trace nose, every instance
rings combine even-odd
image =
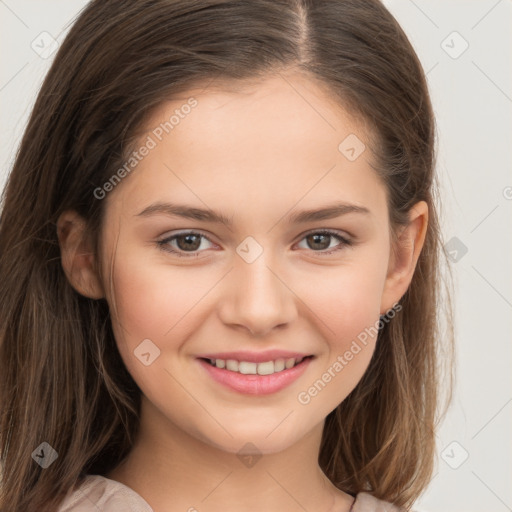
[[[283,328],[292,322],[297,315],[297,309],[295,303],[295,297],[290,286],[274,262],[272,269],[268,264],[265,250],[255,261],[249,263],[240,258],[235,263],[235,267],[228,275],[219,305],[219,315],[224,324],[237,329],[243,329],[249,331],[252,336],[263,337],[278,327]]]

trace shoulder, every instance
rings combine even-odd
[[[405,512],[404,508],[400,508],[395,505],[385,501],[381,500],[366,492],[358,493],[350,511],[351,512]]]
[[[116,512],[120,510],[124,512],[154,512],[149,505],[143,498],[132,489],[119,482],[107,478],[100,475],[86,475],[85,479],[81,483],[78,488],[70,490],[59,507],[58,512],[98,512],[99,509],[103,512]]]

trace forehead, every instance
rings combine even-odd
[[[279,148],[279,154],[297,148],[310,149],[322,143],[330,155],[337,152],[340,141],[349,134],[357,132],[362,140],[368,136],[364,120],[349,114],[324,84],[295,72],[291,73],[278,73],[257,81],[245,82],[237,81],[217,83],[191,89],[168,101],[161,104],[144,124],[143,133],[150,134],[159,127],[162,136],[176,141],[200,144],[203,148],[228,144],[232,141],[246,140],[244,149],[248,149],[252,140],[254,145],[260,144],[263,148]],[[233,154],[237,148],[233,143],[228,151]],[[195,106],[190,107],[191,100]]]
[[[228,214],[250,207],[275,208],[274,202],[288,208],[300,200],[305,208],[308,201],[342,199],[361,202],[382,191],[376,175],[370,165],[372,157],[370,137],[363,121],[350,115],[336,102],[325,87],[300,75],[279,74],[251,84],[228,83],[207,87],[191,89],[160,105],[145,122],[136,147],[146,144],[152,147],[137,164],[134,171],[111,195],[122,193],[131,199],[126,203],[139,209],[151,200],[169,200],[185,196],[195,202],[212,203],[222,207],[227,202],[233,205]],[[354,141],[365,149],[357,159],[347,158],[345,140]]]

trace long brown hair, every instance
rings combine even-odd
[[[55,223],[62,212],[71,208],[85,218],[97,250],[105,203],[92,193],[122,166],[137,131],[158,105],[193,86],[215,80],[249,80],[294,67],[325,85],[335,99],[365,122],[376,135],[377,172],[386,185],[392,231],[407,222],[407,212],[416,201],[425,200],[430,208],[426,239],[410,287],[400,301],[402,310],[379,331],[379,341],[367,372],[354,390],[326,419],[319,460],[322,469],[337,487],[353,495],[366,489],[379,498],[409,507],[427,485],[432,474],[440,378],[439,355],[449,362],[452,346],[450,291],[441,267],[442,245],[438,218],[435,167],[435,124],[424,72],[410,42],[394,18],[378,0],[94,0],[83,9],[63,42],[38,95],[3,194],[0,222],[0,441],[2,472],[0,500],[1,512],[25,510],[55,511],[66,493],[86,474],[106,474],[128,455],[137,432],[141,392],[127,371],[116,347],[106,301],[84,298],[71,287],[62,269]],[[42,469],[30,455],[45,441],[59,454],[49,469]],[[441,332],[440,309],[447,311],[446,332]],[[445,385],[451,391],[451,365]],[[439,340],[449,340],[444,349]]]

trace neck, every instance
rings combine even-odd
[[[251,452],[249,443],[237,453],[231,453],[220,449],[184,431],[164,416],[143,396],[140,428],[134,447],[125,461],[105,476],[127,485],[144,498],[156,512],[201,511],[215,512],[298,511],[341,512],[349,510],[353,498],[337,489],[324,474],[318,464],[318,458],[323,426],[323,421],[297,443],[277,453],[264,454]]]

